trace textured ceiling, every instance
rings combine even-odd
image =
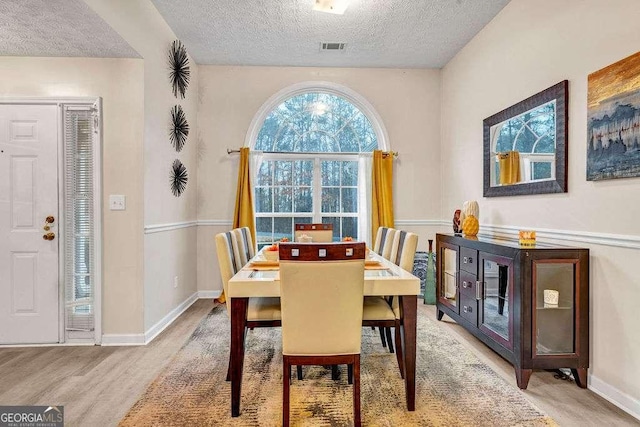
[[[245,0],[151,0],[176,34],[185,44],[190,55],[200,64],[231,65],[380,67],[414,67],[441,68],[507,4],[509,0],[352,0],[344,16],[312,11],[314,0],[269,0],[265,1]],[[344,52],[319,52],[319,42],[344,42],[348,44]]]
[[[136,58],[140,56],[125,40],[81,0],[0,0],[0,56],[45,56],[68,57],[131,57]]]

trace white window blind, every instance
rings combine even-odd
[[[64,246],[65,266],[64,270],[65,288],[65,326],[68,334],[73,331],[93,332],[95,328],[94,302],[95,290],[95,255],[96,257],[94,226],[94,171],[95,165],[94,146],[97,142],[95,110],[89,106],[65,106],[64,111],[64,182]]]

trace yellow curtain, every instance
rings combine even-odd
[[[254,214],[253,207],[253,197],[250,182],[250,170],[249,166],[250,160],[250,150],[247,146],[240,149],[240,161],[238,174],[237,189],[234,214],[233,219],[233,228],[245,227],[249,228],[254,246],[256,241]],[[216,300],[220,303],[224,303],[226,299],[223,291],[222,295]]]
[[[237,189],[235,207],[233,222],[233,228],[248,227],[251,233],[252,240],[255,246],[256,239],[254,214],[253,207],[253,197],[250,182],[250,170],[249,166],[250,158],[250,151],[248,147],[244,147],[240,149],[240,161],[238,174]]]
[[[499,183],[502,185],[514,184],[520,182],[520,160],[518,151],[511,151],[504,153],[498,153],[499,168],[500,170]]]
[[[372,240],[376,237],[378,228],[382,226],[394,228],[393,197],[392,183],[393,167],[393,157],[392,153],[384,153],[380,150],[375,150],[373,154],[372,177]]]

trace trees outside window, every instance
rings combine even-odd
[[[259,248],[278,241],[285,236],[293,241],[294,223],[332,223],[334,232],[333,240],[338,241],[347,236],[362,239],[358,224],[358,215],[367,215],[366,206],[360,206],[359,193],[369,177],[363,177],[358,162],[360,153],[369,153],[378,148],[379,139],[369,117],[345,96],[323,91],[308,91],[291,96],[269,111],[260,127],[253,149],[263,152],[254,180],[257,242]]]

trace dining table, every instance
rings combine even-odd
[[[416,334],[417,330],[417,303],[420,292],[420,279],[371,250],[365,263],[364,278],[364,296],[393,296],[398,298],[399,305],[402,353],[404,361],[404,381],[407,411],[415,411]],[[242,378],[244,361],[246,324],[249,298],[258,297],[280,297],[280,282],[277,262],[268,262],[261,251],[228,281],[228,296],[231,306],[230,374],[231,388],[231,411],[232,417],[240,416]]]

